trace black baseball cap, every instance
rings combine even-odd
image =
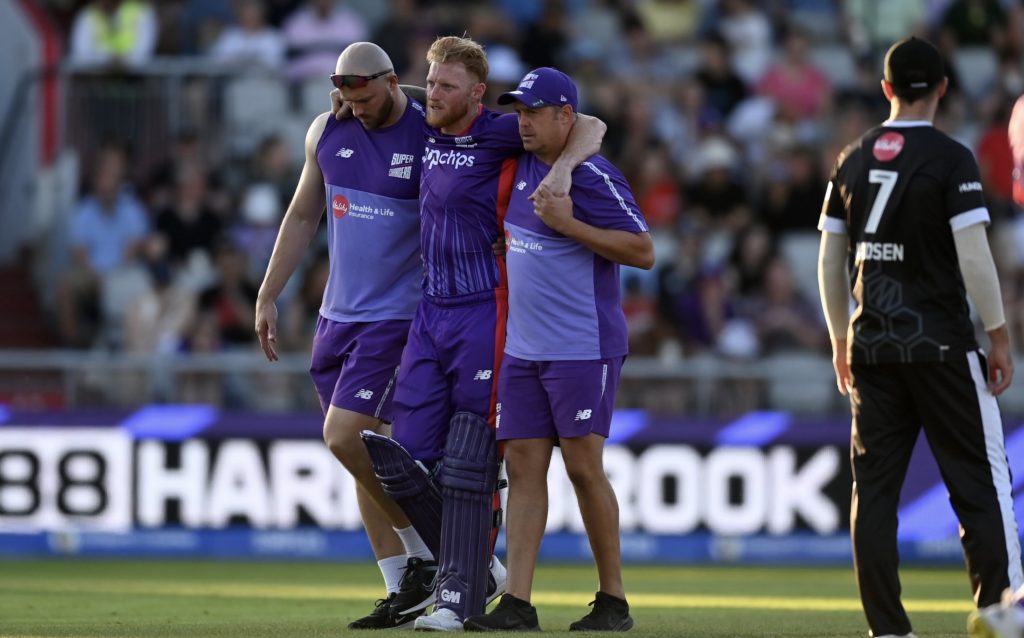
[[[887,51],[884,62],[884,79],[897,89],[920,94],[926,93],[939,84],[945,76],[945,63],[939,51],[929,41],[911,36],[897,42]]]

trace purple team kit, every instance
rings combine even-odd
[[[506,258],[509,277],[509,314],[504,359],[499,379],[500,416],[497,439],[573,437],[595,433],[608,437],[620,369],[628,350],[625,320],[620,301],[619,265],[604,258],[582,244],[553,231],[537,217],[528,198],[550,169],[532,153],[520,157],[509,209],[505,218]],[[646,223],[622,174],[602,156],[593,156],[574,170],[571,192],[574,217],[595,227],[638,233],[647,232]]]
[[[420,294],[421,267],[418,238],[419,220],[418,187],[425,115],[422,106],[410,100],[404,115],[393,126],[368,130],[356,119],[338,121],[329,116],[317,148],[317,160],[324,177],[326,193],[328,249],[332,266],[321,306],[313,344],[311,374],[325,414],[330,405],[390,421],[395,374]]]

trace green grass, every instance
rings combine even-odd
[[[348,620],[368,612],[383,590],[379,574],[373,565],[167,561],[32,560],[0,562],[0,636],[36,637],[181,636],[256,637],[367,635],[343,629]],[[632,636],[865,638],[867,632],[849,569],[702,567],[630,567],[624,576],[636,626]],[[971,603],[966,577],[961,570],[937,569],[903,570],[904,601],[921,638],[962,637]],[[569,623],[584,614],[596,586],[592,568],[575,566],[542,566],[538,571],[534,595],[542,627],[549,633],[564,633]]]

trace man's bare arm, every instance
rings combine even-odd
[[[317,117],[309,128],[305,142],[305,164],[292,200],[285,214],[257,300],[255,326],[261,345],[268,359],[272,361],[277,359],[276,347],[277,315],[276,300],[296,268],[315,233],[325,206],[325,194],[322,174],[316,158],[316,148],[331,113],[324,113]]]

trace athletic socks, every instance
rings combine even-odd
[[[431,561],[436,559],[412,525],[401,529],[394,528],[404,547],[407,557],[415,557],[427,561]]]
[[[400,554],[395,556],[385,558],[377,561],[379,567],[385,582],[387,593],[390,594],[398,592],[401,579],[405,572],[407,559],[405,555]]]

